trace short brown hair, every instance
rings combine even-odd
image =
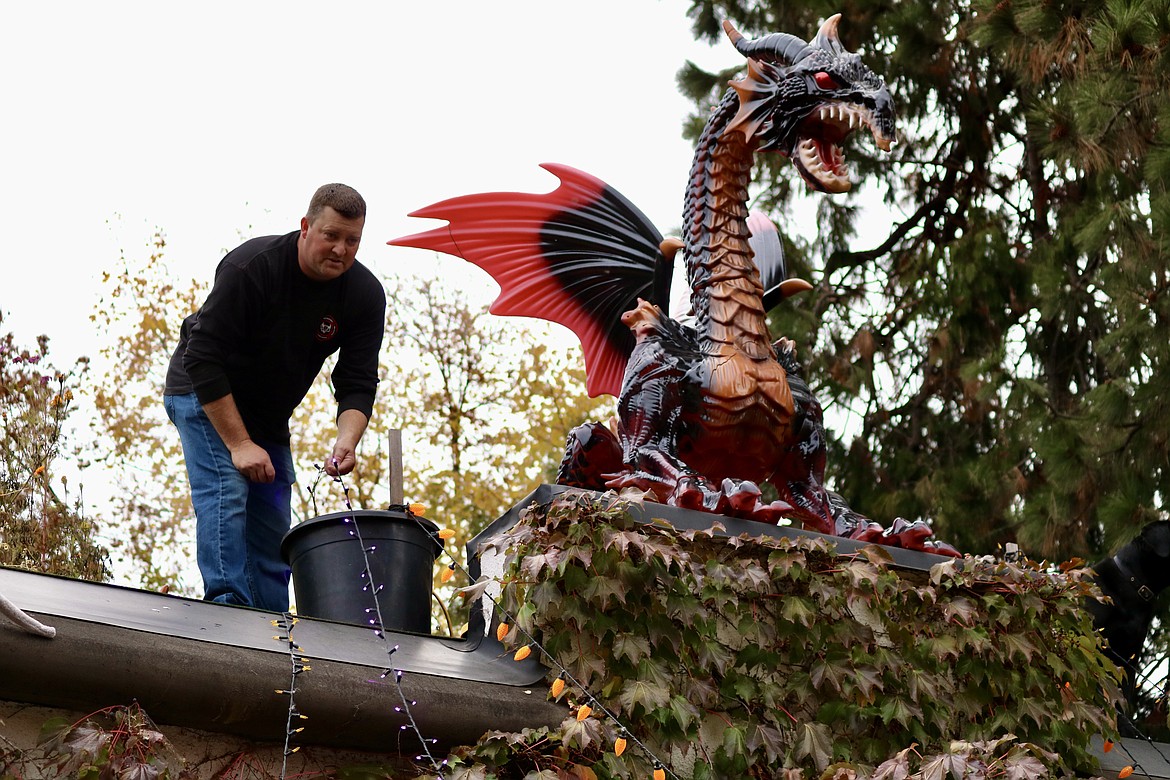
[[[353,188],[339,183],[324,184],[316,190],[310,202],[306,217],[311,222],[327,207],[333,208],[340,216],[346,219],[353,219],[364,218],[366,214],[366,203],[362,196]]]

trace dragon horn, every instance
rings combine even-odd
[[[759,39],[748,40],[734,27],[730,21],[725,19],[723,23],[724,30],[738,51],[746,57],[784,65],[790,65],[813,53],[814,49],[808,43],[794,35],[783,33],[773,33]]]
[[[836,56],[847,53],[838,36],[838,25],[842,15],[838,13],[825,20],[812,44]]]

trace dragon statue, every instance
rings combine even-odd
[[[841,145],[856,129],[867,128],[879,148],[887,152],[895,140],[895,112],[885,83],[838,41],[839,14],[828,19],[811,42],[780,32],[750,41],[725,21],[725,33],[747,61],[747,75],[735,81],[711,115],[698,142],[685,197],[682,239],[665,239],[631,202],[595,177],[562,165],[542,165],[560,179],[560,187],[548,194],[489,193],[453,198],[413,212],[411,216],[447,220],[447,226],[389,241],[393,245],[431,249],[465,258],[489,272],[502,288],[492,313],[538,317],[568,326],[580,339],[585,353],[588,393],[618,396],[616,432],[598,422],[581,425],[571,433],[557,482],[592,489],[636,488],[667,504],[771,523],[798,522],[811,531],[957,556],[955,549],[935,539],[927,523],[897,520],[887,529],[850,509],[844,500],[824,487],[826,442],[821,408],[799,371],[794,344],[785,337],[773,342],[766,323],[767,309],[812,285],[787,276],[775,226],[746,208],[754,154],[775,151],[789,158],[811,188],[831,194],[847,192],[852,185]],[[666,316],[674,257],[683,250],[691,296],[687,317]],[[766,502],[759,485],[773,485],[778,497]]]

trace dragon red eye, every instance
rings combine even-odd
[[[827,90],[835,89],[839,86],[836,81],[831,75],[821,70],[814,75],[814,80],[818,87]]]

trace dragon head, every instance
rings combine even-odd
[[[731,83],[739,98],[739,111],[723,133],[739,132],[761,151],[776,151],[791,158],[804,179],[815,189],[838,194],[850,190],[851,182],[841,145],[856,128],[868,127],[878,147],[887,152],[895,140],[895,116],[890,95],[882,79],[863,64],[857,54],[846,51],[838,38],[837,29],[839,13],[826,20],[812,43],[782,32],[751,40],[744,38],[728,20],[722,25],[738,51],[749,59],[747,76]]]

